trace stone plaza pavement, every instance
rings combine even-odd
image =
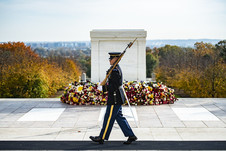
[[[95,136],[99,134],[101,128],[104,111],[105,106],[75,106],[61,103],[59,98],[38,99],[0,99],[0,140],[80,140],[89,140],[89,136],[93,135]],[[173,104],[150,106],[132,106],[133,111],[137,121],[138,127],[136,125],[127,106],[123,106],[124,111],[126,111],[125,115],[127,118],[134,132],[137,136],[139,140],[222,140],[226,141],[226,98],[181,98]],[[115,123],[111,134],[109,140],[126,140],[117,123]]]

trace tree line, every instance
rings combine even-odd
[[[57,92],[57,90],[62,89],[69,83],[79,79],[80,72],[86,72],[87,76],[90,77],[91,63],[90,50],[86,51],[80,50],[81,51],[65,50],[60,48],[54,51],[50,51],[39,48],[33,50],[28,46],[21,42],[6,43],[0,44],[0,97],[22,97],[26,98],[31,97],[47,97]],[[192,97],[226,97],[226,52],[226,40],[217,42],[219,43],[215,45],[208,43],[198,42],[194,44],[194,48],[173,46],[171,45],[166,45],[163,47],[150,49],[148,46],[146,52],[146,59],[147,77],[151,77],[151,73],[155,73],[157,81],[161,81],[168,86],[183,90]]]
[[[6,43],[0,44],[0,97],[3,98],[13,97],[14,98],[28,98],[47,97],[57,92],[57,90],[62,89],[69,83],[74,82],[74,80],[78,80],[80,73],[81,75],[81,70],[75,61],[69,58],[48,56],[49,57],[41,57],[36,53],[29,47],[22,42],[10,42]]]
[[[226,97],[226,40],[222,40],[224,41],[220,41],[215,45],[208,43],[198,42],[194,44],[194,48],[185,48],[176,46],[166,45],[163,47],[151,49],[147,47],[147,53],[146,57],[147,63],[147,76],[151,77],[150,73],[154,72],[157,80],[162,82],[169,86],[183,90],[192,97]]]
[[[64,58],[68,58],[74,61],[78,65],[82,72],[85,72],[88,77],[91,77],[91,59],[90,54],[91,56],[91,51],[88,47],[83,49],[75,50],[71,48],[64,47],[60,47],[55,49],[48,49],[40,47],[37,47],[32,50],[40,56],[40,57],[45,58],[50,58],[48,59],[57,63],[61,66],[61,60],[64,60]]]

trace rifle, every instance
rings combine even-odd
[[[118,64],[125,53],[127,49],[128,48],[129,48],[133,45],[137,38],[136,37],[134,41],[129,43],[125,49],[120,55],[119,57],[113,65],[113,67],[112,65],[108,73],[105,78],[101,83],[100,85],[102,86],[105,85],[106,82],[111,73],[116,66]]]

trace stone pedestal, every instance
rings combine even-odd
[[[123,79],[128,81],[139,80],[146,80],[146,35],[147,35],[146,31],[139,29],[140,30],[136,29],[132,30],[93,30],[90,32],[91,40],[91,82],[100,82],[104,79],[106,75],[106,71],[108,70],[110,66],[109,61],[109,57],[108,52],[123,52],[128,44],[136,38],[138,38],[131,48],[128,48],[125,54],[119,64],[121,67],[123,74]]]
[[[81,79],[82,82],[86,82],[86,73],[83,73]]]

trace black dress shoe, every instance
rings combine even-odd
[[[137,140],[137,137],[135,136],[129,136],[128,140],[123,143],[124,144],[131,144],[132,142]]]
[[[104,142],[105,141],[98,136],[94,136],[96,137],[92,136],[88,137],[93,141],[95,142],[99,142],[99,144],[103,144]]]

